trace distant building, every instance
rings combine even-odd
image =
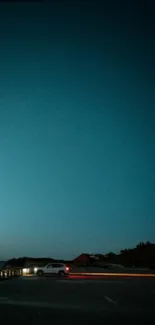
[[[77,257],[73,260],[73,263],[78,264],[91,264],[96,262],[100,260],[99,256],[98,255],[90,254],[83,253]]]
[[[78,264],[87,264],[91,262],[91,258],[89,254],[82,253],[82,254],[77,257],[73,260],[73,263]]]

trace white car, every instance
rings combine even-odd
[[[48,264],[44,267],[40,267],[35,270],[38,276],[49,275],[58,275],[63,276],[68,274],[70,269],[69,267],[64,264],[60,263],[50,263],[52,264]]]

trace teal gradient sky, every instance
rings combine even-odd
[[[71,258],[83,252],[99,252],[118,251],[122,248],[136,245],[139,241],[146,240],[155,241],[155,127],[154,66],[155,48],[153,42],[153,16],[150,2],[127,1],[120,9],[112,2],[88,1],[75,1],[74,5],[69,2],[55,1],[51,3],[0,4],[0,184],[0,259],[22,256],[48,256],[60,258]]]

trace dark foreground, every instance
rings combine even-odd
[[[96,324],[100,323],[109,324],[120,322],[127,324],[136,324],[139,320],[141,324],[150,324],[155,323],[155,279],[147,278],[105,278],[87,278],[79,279],[75,277],[66,279],[26,277],[26,278],[13,279],[8,281],[0,282],[0,311],[1,319],[16,324],[42,324],[46,322],[51,323],[55,321],[58,324],[66,323],[67,324],[76,324],[83,323]]]

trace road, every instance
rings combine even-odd
[[[81,277],[71,276],[67,278],[57,278],[47,277],[39,278],[35,277],[24,277],[0,282],[0,311],[1,319],[5,319],[5,321],[22,324],[32,324],[36,323],[39,325],[46,321],[51,323],[51,321],[57,321],[57,324],[64,322],[68,323],[77,324],[86,322],[90,324],[97,324],[102,321],[105,325],[119,322],[124,322],[127,324],[132,324],[139,321],[143,324],[152,324],[153,320],[155,323],[155,278],[111,277]]]

